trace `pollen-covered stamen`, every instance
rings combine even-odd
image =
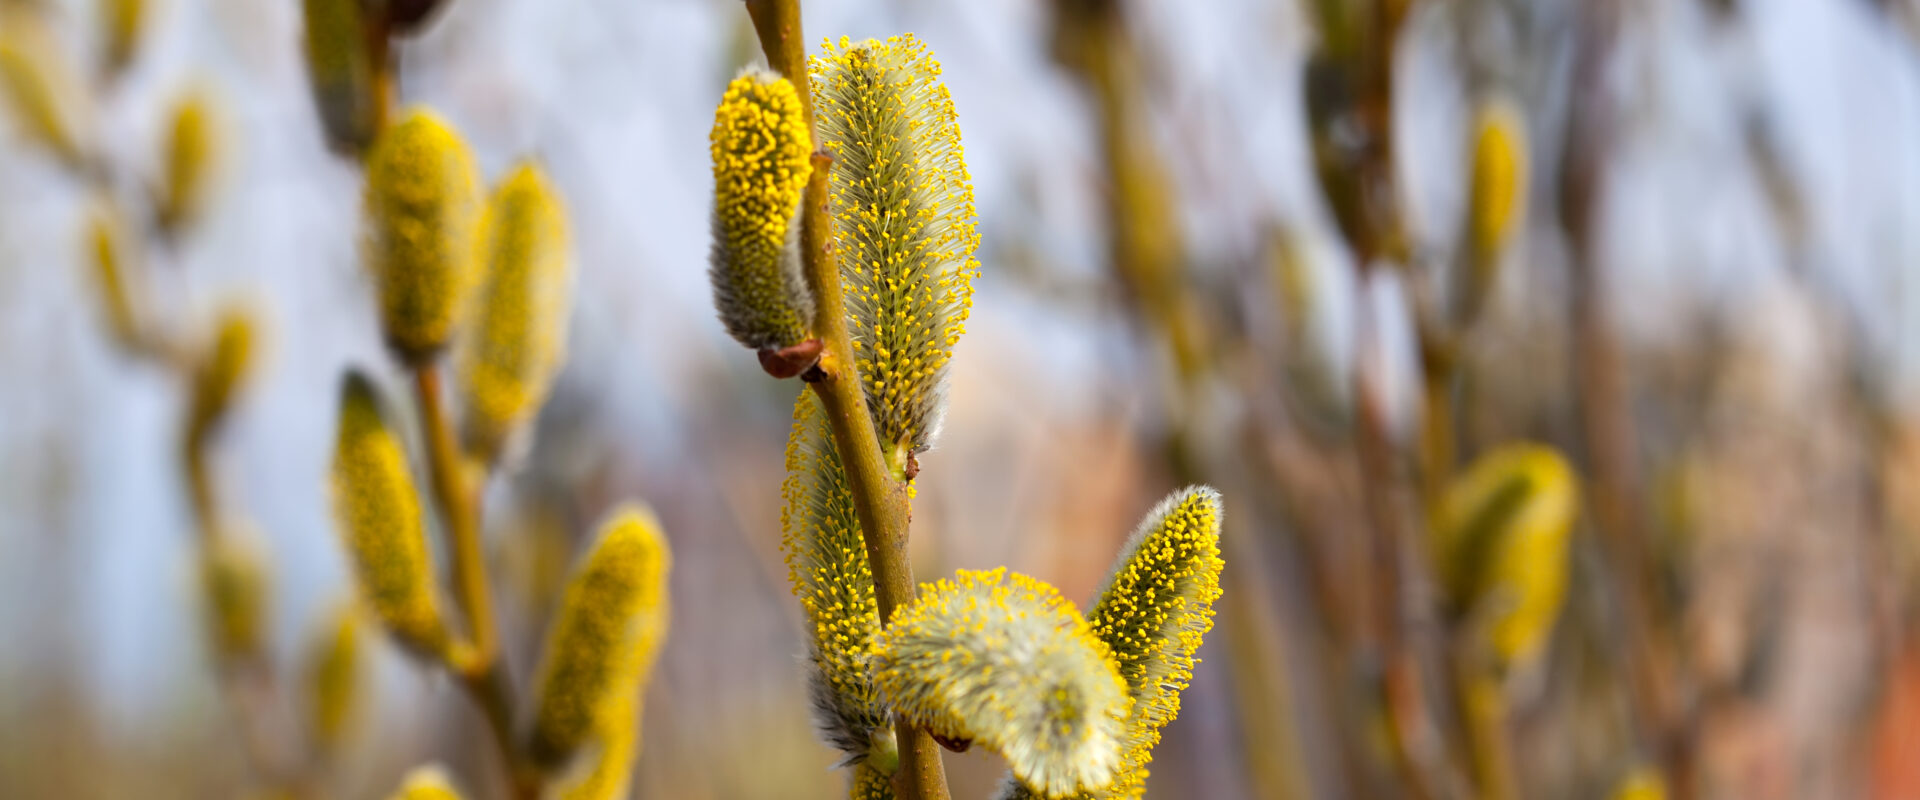
[[[835,235],[853,344],[869,407],[885,449],[925,450],[937,435],[943,409],[946,369],[971,308],[978,241],[974,200],[951,95],[940,80],[940,66],[916,38],[908,35],[877,41],[827,43],[810,65],[822,145],[834,159],[830,185],[835,213]]]
[[[811,173],[812,136],[806,125],[797,92],[788,80],[766,70],[748,69],[730,83],[718,109],[710,137],[715,193],[710,273],[717,310],[730,335],[745,346],[762,351],[781,351],[806,341],[814,305],[805,283],[798,245],[802,191]]]

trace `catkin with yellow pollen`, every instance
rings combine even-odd
[[[537,761],[551,768],[563,767],[590,741],[601,737],[614,720],[632,715],[633,706],[655,660],[668,623],[666,582],[671,559],[666,540],[652,512],[636,505],[620,509],[603,525],[599,538],[571,577],[546,643],[545,657],[537,683],[539,691],[529,750]]]
[[[406,361],[415,365],[432,358],[450,341],[467,309],[469,296],[478,279],[478,229],[481,211],[478,177],[472,157],[460,136],[430,111],[416,110],[380,135],[367,157],[363,257],[379,291],[381,318],[388,343]]]
[[[536,165],[524,162],[511,171],[490,197],[482,228],[484,276],[475,304],[473,323],[463,336],[458,358],[462,405],[462,432],[468,451],[490,461],[507,438],[537,412],[564,360],[567,319],[573,287],[572,258],[566,214],[558,193]]]
[[[106,61],[109,73],[117,74],[125,69],[132,60],[147,18],[146,0],[103,0],[100,16]]]
[[[627,797],[633,763],[638,749],[638,685],[624,690],[624,695],[609,702],[610,713],[594,725],[592,742],[581,749],[592,751],[582,754],[567,770],[549,780],[544,795],[559,800],[614,800]]]
[[[455,788],[443,770],[437,764],[414,768],[405,775],[401,785],[387,800],[462,800],[462,796]]]
[[[730,83],[716,112],[710,143],[715,192],[710,273],[716,308],[729,334],[742,344],[768,354],[798,346],[807,340],[814,306],[804,278],[798,243],[802,191],[811,173],[812,140],[796,90],[787,79],[764,69],[748,68]]]
[[[1106,645],[1095,636],[1077,610],[1051,586],[1026,576],[999,569],[985,572],[961,571],[953,579],[922,586],[918,601],[897,611],[889,625],[874,638],[872,667],[881,696],[891,708],[941,739],[976,743],[1005,757],[1014,776],[1042,797],[1055,798],[1106,788],[1121,770],[1126,718],[1131,701]]]
[[[878,41],[826,43],[809,64],[822,147],[833,157],[830,186],[835,217],[835,238],[855,355],[876,430],[897,469],[902,457],[928,448],[936,437],[944,411],[946,370],[971,308],[978,239],[973,192],[965,163],[954,105],[932,54],[912,34]]]
[[[791,581],[809,622],[810,690],[817,724],[825,739],[855,764],[873,758],[884,763],[897,756],[886,709],[878,697],[868,666],[870,643],[880,627],[874,581],[853,500],[824,409],[814,392],[799,393],[786,458],[787,476],[783,485],[783,547]]]
[[[370,48],[363,0],[303,0],[304,22],[304,49],[311,92],[329,145],[339,152],[356,154],[365,150],[375,139],[384,101],[377,89],[377,72],[381,67]]]
[[[200,89],[186,94],[173,109],[163,157],[164,180],[158,211],[159,220],[166,230],[176,232],[200,217],[204,210],[216,168],[219,146],[215,130],[214,110],[210,96]]]
[[[1437,578],[1451,614],[1483,638],[1491,656],[1502,666],[1530,660],[1543,649],[1562,605],[1568,584],[1570,537],[1578,506],[1578,491],[1573,470],[1559,453],[1541,444],[1509,444],[1486,454],[1469,466],[1446,490],[1434,512],[1431,526]]]
[[[86,96],[45,26],[29,12],[15,9],[0,9],[0,92],[10,101],[10,113],[30,137],[51,150],[70,167],[80,168],[86,161],[79,139],[80,113],[78,102]]]
[[[366,605],[398,640],[420,655],[442,656],[449,641],[436,595],[419,495],[400,441],[385,419],[371,382],[359,372],[350,372],[343,383],[336,448],[332,468],[333,507]]]
[[[310,740],[321,753],[336,752],[359,716],[365,678],[360,640],[360,615],[357,606],[343,603],[325,622],[308,651],[305,668],[306,706]]]
[[[1477,111],[1471,157],[1471,176],[1467,225],[1468,257],[1465,273],[1466,285],[1461,302],[1469,315],[1477,313],[1494,285],[1502,255],[1523,217],[1528,179],[1528,155],[1524,120],[1509,103],[1490,100]]]
[[[195,441],[203,439],[228,412],[239,389],[252,370],[258,334],[253,312],[245,305],[232,304],[219,311],[212,340],[195,365],[188,419],[189,438]]]
[[[866,764],[860,764],[854,770],[849,788],[849,800],[893,800],[895,796],[890,777],[887,773]]]
[[[262,555],[259,535],[250,527],[231,522],[223,524],[206,542],[201,553],[200,579],[206,606],[206,621],[209,641],[218,663],[229,665],[252,660],[262,652],[269,609],[267,605],[269,578],[265,559]]]

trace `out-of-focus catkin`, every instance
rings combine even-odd
[[[667,542],[652,512],[636,505],[617,510],[603,526],[597,541],[571,577],[549,635],[537,684],[538,700],[529,749],[537,761],[552,768],[562,767],[618,717],[631,715],[634,701],[648,677],[666,631],[668,616],[666,582],[671,560]]]
[[[386,421],[371,381],[354,371],[343,382],[336,449],[332,469],[333,507],[362,593],[369,607],[396,639],[421,655],[442,655],[449,640],[437,600],[421,503],[401,443]]]
[[[444,771],[436,764],[411,769],[403,779],[400,787],[387,800],[462,800],[462,795],[456,790]]]
[[[379,136],[368,155],[365,195],[364,261],[377,284],[383,326],[388,342],[403,359],[417,364],[433,357],[448,344],[459,325],[478,277],[478,230],[481,208],[478,177],[470,151],[456,132],[434,114],[417,109]]]
[[[384,112],[377,79],[378,55],[371,50],[362,0],[303,0],[306,62],[312,95],[330,146],[341,153],[356,154],[363,152],[374,140]]]
[[[251,527],[229,521],[215,531],[202,548],[201,583],[206,606],[209,641],[219,664],[230,665],[250,661],[258,657],[262,651],[269,610],[267,606],[270,582],[259,536]]]
[[[135,266],[127,262],[130,255],[126,229],[116,206],[103,201],[90,212],[87,224],[85,243],[93,273],[93,284],[99,305],[116,344],[128,353],[140,353],[146,350],[135,300],[136,292],[129,282],[129,274]]]
[[[164,178],[158,213],[161,224],[168,231],[177,232],[200,217],[207,203],[220,152],[220,142],[215,129],[215,112],[211,98],[204,90],[195,90],[183,96],[173,109],[163,160]]]
[[[1658,770],[1648,766],[1639,766],[1630,771],[1615,785],[1607,800],[1666,800],[1667,794],[1666,782]]]
[[[798,245],[802,192],[811,172],[812,140],[795,87],[785,78],[764,69],[750,68],[731,81],[715,114],[710,143],[715,192],[710,277],[720,318],[731,336],[748,348],[774,352],[806,341],[814,306],[805,281]]]
[[[1448,487],[1437,506],[1432,525],[1436,575],[1453,616],[1482,637],[1499,666],[1528,661],[1543,649],[1564,599],[1568,583],[1570,537],[1578,506],[1578,490],[1573,470],[1559,453],[1541,444],[1509,444],[1479,457]]]
[[[462,389],[463,437],[469,451],[490,462],[507,438],[537,412],[564,361],[567,324],[573,286],[572,262],[566,213],[558,193],[535,164],[524,163],[514,168],[495,190],[489,202],[482,227],[484,276],[476,301],[474,321],[462,338],[458,375]]]
[[[1501,258],[1524,215],[1528,176],[1528,154],[1524,120],[1511,104],[1498,100],[1485,103],[1477,112],[1471,158],[1471,175],[1468,221],[1468,258],[1464,273],[1466,284],[1459,302],[1467,317],[1476,316],[1496,282]]]
[[[360,612],[357,604],[344,603],[324,621],[308,650],[304,675],[310,740],[320,753],[336,752],[359,717],[365,680],[360,639]]]
[[[87,96],[72,72],[71,65],[55,45],[52,35],[30,10],[0,8],[0,90],[10,102],[12,116],[31,138],[52,151],[70,167],[77,169],[84,167],[85,157],[79,138],[82,114],[81,101]]]
[[[614,800],[627,797],[633,762],[638,748],[638,684],[624,691],[624,695],[609,702],[609,714],[594,723],[591,742],[582,748],[592,752],[583,754],[569,768],[549,780],[546,795],[561,800]]]
[[[199,441],[227,414],[239,389],[252,371],[258,335],[254,312],[247,305],[232,303],[218,311],[212,340],[204,349],[195,366],[188,420],[189,435],[192,440]]]
[[[933,55],[912,35],[877,41],[827,43],[811,61],[810,70],[821,144],[833,158],[830,187],[836,220],[835,237],[855,354],[877,433],[891,456],[927,449],[936,438],[945,405],[945,375],[971,309],[978,240],[973,190],[965,163],[954,106]]]
[[[892,622],[875,637],[872,669],[881,695],[893,710],[944,739],[977,743],[1005,757],[1014,776],[1042,797],[1058,798],[1106,788],[1120,772],[1130,698],[1106,645],[1094,636],[1083,617],[1052,586],[1028,577],[998,569],[986,572],[960,571],[955,578],[923,586],[918,601],[895,612]]]
[[[131,63],[147,18],[146,0],[103,0],[100,21],[107,69],[110,74],[119,74]]]
[[[852,762],[866,761],[877,745],[889,752],[893,746],[886,707],[878,697],[868,665],[870,645],[880,626],[874,582],[854,503],[824,409],[814,392],[799,392],[786,459],[787,476],[783,485],[783,548],[793,588],[806,613],[810,627],[811,693],[817,724],[825,738]]]

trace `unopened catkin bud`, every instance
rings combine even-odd
[[[814,304],[805,281],[798,245],[802,192],[811,173],[812,140],[796,90],[786,78],[762,69],[750,68],[731,81],[715,114],[710,143],[715,192],[710,275],[718,314],[731,336],[744,345],[768,353],[800,345],[808,336]]]
[[[462,796],[455,788],[443,770],[437,765],[429,765],[412,769],[403,779],[401,786],[387,800],[462,800]]]
[[[941,66],[918,39],[908,35],[881,40],[828,42],[809,64],[821,146],[833,157],[830,183],[837,250],[851,335],[869,410],[883,447],[892,458],[929,448],[937,435],[945,409],[947,368],[969,315],[979,264],[974,255],[979,242],[974,196],[951,94],[940,79]]]
[[[359,715],[365,682],[360,631],[360,613],[357,604],[345,603],[328,617],[312,643],[306,657],[305,679],[310,740],[321,753],[336,752]]]
[[[1578,490],[1573,470],[1559,453],[1543,445],[1522,443],[1503,446],[1478,458],[1445,490],[1432,522],[1437,577],[1451,613],[1482,639],[1500,666],[1529,661],[1543,649],[1560,610],[1568,586],[1570,537],[1578,506]]]
[[[477,234],[481,211],[478,177],[471,154],[457,133],[431,112],[416,110],[378,136],[368,156],[365,195],[364,262],[377,285],[382,321],[388,343],[405,360],[415,365],[433,357],[449,343],[461,320],[479,273]]]
[[[93,285],[101,311],[116,344],[129,353],[139,353],[145,349],[129,274],[133,267],[128,261],[130,254],[125,228],[116,208],[104,203],[92,210],[88,218],[85,243],[94,278]]]
[[[1028,577],[998,569],[986,572],[959,571],[954,579],[923,586],[918,601],[899,610],[874,640],[872,669],[882,697],[899,714],[943,740],[976,743],[1005,757],[1014,776],[1042,797],[1055,798],[1107,788],[1121,768],[1125,722],[1131,701],[1105,644],[1095,637],[1080,614],[1050,586]]]
[[[219,663],[227,665],[250,661],[258,657],[262,650],[268,613],[267,602],[269,579],[258,535],[245,526],[227,524],[209,536],[202,551],[201,582],[206,605],[209,640]]]
[[[1466,282],[1460,302],[1466,315],[1473,316],[1483,306],[1495,282],[1502,255],[1523,217],[1528,179],[1528,156],[1524,120],[1509,103],[1494,101],[1484,104],[1477,113],[1472,152],[1468,223],[1468,257],[1464,275]]]
[[[258,326],[251,311],[245,305],[229,305],[219,312],[212,341],[205,349],[195,367],[189,414],[189,431],[193,439],[201,439],[227,413],[247,375],[252,371]]]
[[[219,142],[215,130],[215,114],[210,96],[202,91],[194,91],[184,96],[173,109],[163,160],[164,178],[158,211],[160,222],[167,231],[177,232],[199,218],[203,213],[216,169],[216,161],[219,155]]]
[[[350,372],[343,382],[337,440],[332,470],[333,507],[362,593],[369,607],[396,639],[420,655],[442,655],[449,639],[437,601],[421,502],[400,441],[386,420],[371,382],[359,372]]]
[[[55,153],[70,167],[79,169],[86,160],[79,139],[81,109],[78,104],[86,95],[49,31],[31,12],[15,9],[0,9],[0,90],[9,102],[11,115],[32,139]]]
[[[380,95],[378,73],[381,55],[369,47],[373,39],[369,34],[363,0],[303,0],[305,30],[304,47],[311,90],[329,145],[342,154],[359,154],[372,144],[384,113],[385,98]]]
[[[468,450],[490,462],[510,435],[537,413],[564,361],[567,324],[574,281],[566,211],[557,192],[537,166],[523,162],[493,192],[482,225],[484,277],[476,299],[475,318],[463,336],[459,356],[459,378],[462,389],[463,435]]]
[[[652,512],[634,505],[615,511],[571,578],[548,637],[538,680],[538,701],[529,749],[537,761],[551,768],[562,767],[621,714],[631,714],[633,701],[646,681],[667,628],[667,577],[671,559],[665,538]]]

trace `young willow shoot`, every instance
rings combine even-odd
[[[449,639],[436,596],[422,507],[400,440],[389,426],[370,379],[354,371],[343,382],[337,440],[332,474],[334,507],[361,591],[371,609],[396,639],[421,656],[443,656]]]
[[[1474,462],[1446,491],[1437,508],[1432,526],[1437,577],[1452,614],[1478,636],[1498,667],[1528,662],[1542,651],[1561,607],[1568,585],[1570,536],[1578,505],[1576,480],[1570,465],[1555,451],[1540,444],[1513,444],[1494,450]]]
[[[671,561],[666,541],[652,512],[632,506],[617,511],[603,527],[597,542],[571,577],[546,644],[545,661],[540,670],[538,703],[533,722],[529,751],[536,760],[561,776],[575,771],[575,756],[595,746],[602,751],[596,761],[613,763],[593,768],[594,773],[615,769],[597,780],[624,786],[637,741],[635,718],[640,692],[652,668],[667,627],[666,580]]]
[[[1047,798],[1106,788],[1121,768],[1130,697],[1109,650],[1072,605],[1046,583],[1001,569],[983,572],[960,571],[955,578],[926,585],[917,603],[900,610],[872,645],[875,682],[889,706],[946,741],[978,743],[1006,758],[1015,777]]]
[[[814,392],[801,392],[797,401],[787,453],[787,477],[784,485],[783,542],[790,578],[810,623],[811,691],[822,735],[853,764],[874,758],[880,768],[890,770],[895,746],[885,706],[879,699],[868,666],[870,645],[880,626],[873,578],[853,500],[823,409]]]
[[[478,175],[471,155],[459,135],[432,113],[417,109],[377,138],[368,156],[364,204],[366,217],[365,261],[378,287],[382,323],[389,344],[409,364],[421,364],[435,356],[448,344],[468,304],[468,295],[478,276],[477,230],[481,211]]]
[[[812,365],[810,357],[818,355],[818,344],[805,347],[814,306],[804,278],[798,244],[802,191],[811,173],[812,138],[804,119],[798,94],[788,80],[768,71],[749,68],[731,82],[716,113],[710,141],[715,191],[710,276],[719,315],[729,334],[743,345],[760,351],[771,372],[777,364],[799,358],[787,374]]]
[[[828,43],[809,63],[820,139],[833,160],[830,185],[835,216],[835,239],[854,349],[875,429],[894,469],[905,467],[905,457],[929,448],[938,434],[944,408],[946,371],[971,308],[978,241],[973,193],[965,163],[954,105],[932,54],[911,34],[878,41]]]
[[[1138,798],[1143,794],[1153,749],[1160,739],[1160,730],[1179,714],[1180,694],[1191,681],[1202,637],[1210,628],[1223,565],[1218,545],[1222,515],[1220,495],[1208,487],[1189,487],[1171,495],[1150,511],[1127,541],[1087,620],[1094,634],[1109,649],[1133,701],[1127,721],[1121,770],[1107,789],[1079,795],[1086,798]],[[1013,777],[1000,795],[1006,800],[1026,800],[1036,793]]]
[[[572,259],[566,215],[559,196],[537,166],[523,162],[503,180],[490,198],[482,230],[485,272],[476,304],[474,324],[463,337],[458,359],[464,409],[462,430],[467,450],[489,462],[497,455],[504,442],[539,409],[565,358],[565,333],[573,286]]]

